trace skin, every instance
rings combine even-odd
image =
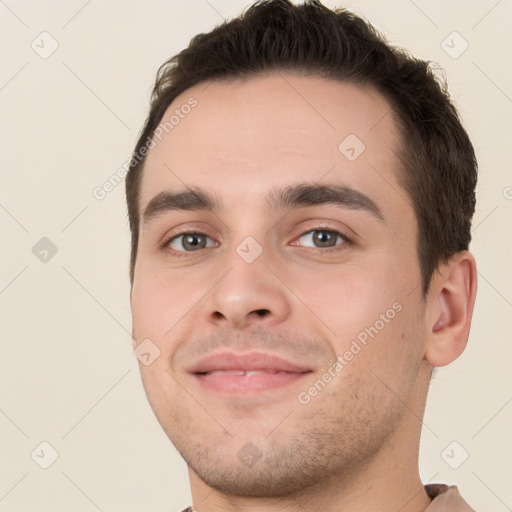
[[[134,347],[147,337],[160,349],[160,356],[147,366],[139,364],[144,388],[159,422],[188,465],[194,508],[200,512],[350,510],[420,512],[430,505],[418,472],[418,447],[431,368],[448,364],[461,354],[467,342],[476,291],[476,268],[473,256],[465,250],[437,269],[426,301],[422,299],[420,269],[416,250],[417,224],[409,198],[396,179],[400,164],[396,154],[400,141],[388,102],[370,88],[286,72],[227,82],[202,83],[184,92],[170,105],[164,119],[192,96],[199,104],[148,153],[140,193],[140,212],[157,193],[197,185],[216,195],[224,206],[217,211],[170,211],[141,226],[131,301]],[[299,382],[254,396],[224,396],[203,389],[185,369],[211,351],[222,349],[266,351],[308,365],[313,372]],[[269,189],[303,183],[344,184],[364,193],[379,206],[384,222],[363,210],[321,205],[273,211],[263,203]],[[403,308],[305,405],[296,398],[323,375],[366,327],[372,326],[396,302]],[[166,247],[160,246],[186,226],[209,237],[206,248],[186,251],[179,237]],[[367,149],[352,163],[337,148],[348,134],[356,134]],[[253,263],[247,263],[235,250],[248,235],[254,238],[264,251]],[[310,236],[325,230],[347,232],[353,244],[334,236],[336,246],[329,253]],[[250,468],[236,455],[250,441],[261,456]]]

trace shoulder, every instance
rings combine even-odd
[[[457,486],[437,483],[435,484],[428,484],[424,486],[425,490],[432,501],[430,505],[425,512],[441,512],[445,511],[456,512],[475,512],[461,496]]]

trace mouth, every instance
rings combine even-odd
[[[227,394],[250,394],[273,390],[295,383],[313,371],[305,366],[291,362],[271,354],[253,353],[249,354],[224,352],[216,354],[212,354],[203,359],[193,368],[189,371],[203,389],[216,393]]]
[[[215,374],[230,375],[235,375],[240,376],[244,375],[249,376],[263,374],[278,374],[299,373],[303,372],[289,372],[285,371],[265,370],[212,370],[214,371],[202,372],[197,372],[196,375],[211,375]]]
[[[312,371],[300,372],[295,372],[263,370],[216,370],[208,372],[199,372],[193,374],[203,388],[214,392],[226,394],[234,393],[243,394],[258,392],[280,388],[294,383],[308,375]]]

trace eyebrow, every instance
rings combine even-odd
[[[365,194],[348,186],[336,184],[316,184],[300,183],[280,189],[276,188],[269,191],[265,198],[266,205],[272,210],[276,211],[284,209],[305,207],[321,205],[333,205],[354,210],[359,210],[370,214],[377,219],[384,222],[384,217],[378,205]],[[208,191],[195,186],[174,192],[165,191],[158,194],[150,200],[144,210],[142,217],[143,223],[147,224],[152,220],[170,211],[217,211],[222,209],[222,201]]]

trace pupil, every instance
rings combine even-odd
[[[315,236],[316,240],[315,241],[322,245],[326,246],[324,245],[330,246],[329,241],[332,241],[333,238],[332,233],[326,232],[318,232]]]
[[[192,248],[192,249],[197,248],[201,245],[202,245],[200,239],[204,237],[192,234],[191,235],[187,235],[184,239],[183,244],[186,249],[187,247]]]

